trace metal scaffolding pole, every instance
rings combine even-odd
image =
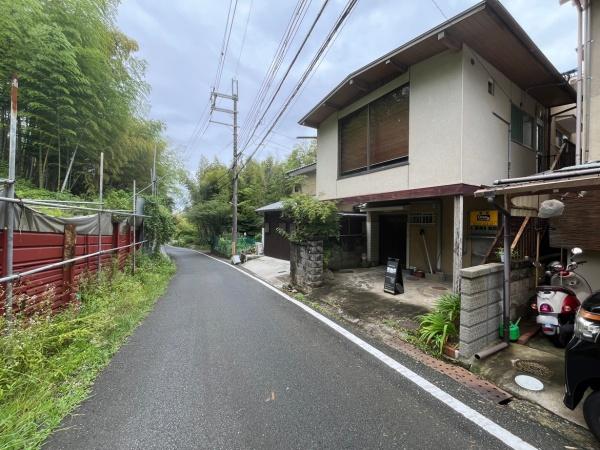
[[[100,210],[98,213],[98,251],[101,252],[102,248],[102,222],[103,200],[103,174],[104,158],[104,154],[105,153],[101,152],[100,157],[99,180],[99,196]],[[99,252],[97,262],[97,276],[99,279],[101,272],[101,258],[102,254]]]
[[[133,203],[132,207],[133,219],[133,242],[136,243],[136,220],[137,206],[136,195],[137,197],[136,190],[136,181],[134,178],[133,183]],[[132,273],[135,274],[136,268],[136,246],[134,245],[132,249]]]
[[[99,255],[112,253],[137,245],[145,243],[147,241],[143,241],[139,242],[136,242],[119,247],[111,248],[96,252],[79,256],[64,260],[38,267],[19,273],[14,273],[9,276],[0,277],[0,283],[7,283],[49,270],[65,266],[65,265],[84,260]]]
[[[10,182],[6,184],[6,198],[14,199],[15,194],[16,162],[16,144],[17,122],[18,81],[15,75],[12,80],[11,91],[11,107],[10,118],[9,141],[9,157],[8,178]],[[11,276],[13,272],[14,219],[14,204],[9,202],[6,206],[7,227],[6,231],[7,235],[5,253],[5,272],[7,276]],[[5,296],[5,313],[9,325],[12,321],[13,297],[13,284],[11,280],[6,283]]]

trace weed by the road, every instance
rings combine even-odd
[[[155,301],[164,291],[175,269],[171,261],[163,257],[140,257],[140,264],[135,276],[117,271],[110,276],[106,275],[96,282],[95,277],[84,284],[80,292],[80,303],[56,316],[40,315],[33,319],[17,323],[11,332],[7,332],[5,322],[0,324],[0,449],[38,448],[50,433],[70,411],[86,397],[96,376],[143,318],[151,309]]]

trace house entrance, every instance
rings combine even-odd
[[[400,265],[404,268],[406,264],[407,238],[407,215],[381,215],[379,221],[380,225],[379,248],[379,254],[380,258],[379,263],[383,265],[387,264],[388,257],[400,259]]]

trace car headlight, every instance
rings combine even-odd
[[[575,321],[575,328],[574,333],[576,337],[583,340],[592,342],[596,342],[600,334],[600,322],[591,321],[584,318],[578,314]]]

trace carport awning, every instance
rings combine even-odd
[[[580,165],[540,174],[515,179],[499,180],[493,186],[477,190],[474,195],[477,197],[492,197],[502,195],[510,195],[546,194],[577,190],[594,189],[600,189],[600,163],[596,162]]]

